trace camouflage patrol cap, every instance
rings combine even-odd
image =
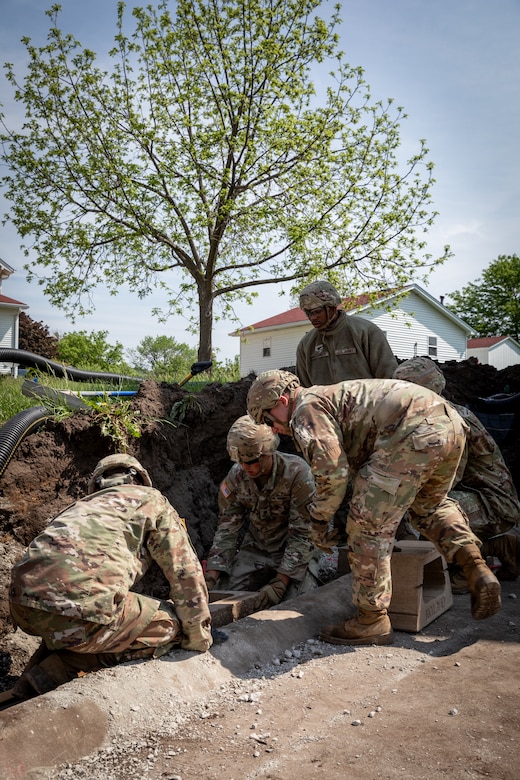
[[[420,356],[405,361],[396,368],[393,375],[394,378],[411,382],[428,388],[439,394],[443,393],[446,383],[444,375],[432,359],[426,356]]]
[[[264,412],[276,406],[281,396],[285,391],[289,391],[301,385],[297,376],[288,371],[280,370],[270,370],[262,373],[255,379],[250,388],[247,397],[247,408],[249,413],[256,423],[262,423],[262,416]]]
[[[227,449],[230,457],[233,461],[245,463],[256,459],[265,454],[271,454],[277,449],[279,442],[279,438],[266,424],[256,424],[249,415],[244,415],[236,420],[231,427],[228,433],[227,440]]]
[[[99,461],[94,470],[90,478],[88,485],[88,495],[104,488],[120,484],[126,484],[133,480],[134,477],[139,476],[144,485],[151,487],[152,483],[148,473],[135,457],[126,454],[120,453],[107,456]],[[113,476],[105,477],[108,472],[116,472]]]
[[[337,307],[341,302],[341,296],[334,286],[329,282],[325,280],[312,282],[302,289],[299,295],[299,305],[302,310],[309,309],[314,307],[325,306]]]

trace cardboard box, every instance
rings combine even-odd
[[[397,542],[391,560],[393,592],[389,613],[394,629],[413,632],[419,631],[449,609],[454,604],[446,561],[431,542],[408,540]]]

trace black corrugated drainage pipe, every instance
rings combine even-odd
[[[118,382],[123,381],[142,382],[141,378],[98,372],[88,372],[65,366],[30,352],[18,349],[0,348],[0,361],[16,363],[26,366],[40,369],[58,377],[78,381],[92,381],[101,380]],[[46,406],[35,406],[21,411],[8,420],[0,430],[0,476],[4,472],[14,452],[24,437],[35,431],[43,424],[44,420],[53,415]]]
[[[52,415],[49,409],[44,406],[34,406],[21,411],[8,420],[0,430],[0,475],[2,475],[16,449],[25,436],[37,430],[43,423],[45,419]]]
[[[3,348],[0,348],[0,361],[17,363],[22,365],[41,369],[57,377],[79,381],[95,381],[99,379],[109,381],[124,381],[143,382],[142,378],[121,375],[117,374],[98,372],[89,372],[77,369],[73,367],[66,367],[58,363],[24,350]]]

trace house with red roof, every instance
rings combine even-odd
[[[19,327],[19,319],[20,311],[27,309],[29,305],[8,297],[3,294],[2,287],[3,281],[11,276],[15,272],[13,268],[0,258],[0,347],[7,349],[18,349]],[[16,376],[18,367],[16,363],[4,361],[0,361],[0,374],[12,374]]]
[[[450,360],[463,361],[467,356],[466,345],[468,337],[476,336],[475,331],[435,298],[416,284],[411,284],[397,290],[381,291],[374,302],[366,295],[345,299],[342,306],[349,316],[360,316],[371,320],[383,330],[394,353],[401,360],[420,355],[427,355],[440,362]],[[259,373],[274,368],[294,368],[296,360],[296,349],[300,340],[312,327],[301,308],[297,307],[241,328],[230,335],[240,338],[240,374],[245,377],[251,372]]]
[[[476,357],[480,363],[491,365],[500,370],[512,365],[520,364],[520,343],[510,336],[495,336],[493,337],[472,338],[468,339],[467,348],[468,357]]]

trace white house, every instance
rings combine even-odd
[[[499,336],[495,337],[471,338],[467,342],[467,357],[476,357],[480,363],[493,365],[498,371],[512,365],[520,364],[520,345],[512,336]]]
[[[398,290],[382,292],[376,303],[370,303],[367,295],[344,300],[343,307],[349,316],[361,316],[374,322],[383,330],[394,353],[400,359],[407,359],[419,355],[428,355],[439,362],[464,360],[467,356],[466,348],[467,338],[476,335],[474,330],[428,293],[414,283]],[[296,349],[301,337],[313,327],[300,308],[294,308],[241,329],[229,335],[240,337],[240,375],[245,376],[252,372],[259,373],[273,368],[294,367],[296,359]]]
[[[8,297],[2,294],[2,286],[3,280],[8,278],[15,270],[0,258],[0,347],[7,349],[18,349],[19,329],[19,317],[20,311],[28,308],[28,305]],[[17,375],[17,364],[5,361],[0,361],[0,374],[10,374]]]

